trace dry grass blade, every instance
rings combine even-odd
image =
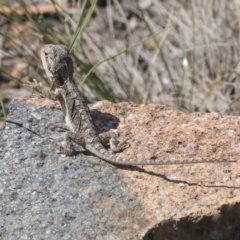
[[[115,102],[120,101],[133,101],[137,103],[160,103],[176,107],[186,112],[197,111],[215,111],[223,113],[240,114],[240,108],[239,53],[240,23],[239,12],[240,0],[220,1],[176,1],[160,1],[156,0],[146,1],[106,1],[106,7],[95,7],[93,13],[88,15],[89,21],[85,18],[92,5],[90,1],[78,1],[74,8],[63,8],[52,0],[52,5],[56,12],[52,16],[41,14],[41,7],[33,4],[33,1],[19,1],[18,8],[6,3],[0,7],[1,29],[0,36],[3,40],[3,46],[1,66],[8,74],[1,74],[3,79],[10,79],[11,73],[19,62],[24,62],[27,66],[19,75],[14,77],[22,81],[34,75],[37,68],[40,47],[46,43],[62,43],[68,45],[74,38],[75,44],[72,54],[75,62],[75,78],[79,85],[84,78],[81,92],[91,101],[104,98]],[[164,32],[162,34],[143,42],[140,42],[154,32]],[[48,84],[47,80],[40,66],[38,78]],[[121,52],[138,42],[142,43],[130,50]],[[170,22],[174,23],[173,27],[166,29]],[[11,14],[6,13],[6,7],[11,10]],[[32,3],[34,10],[34,15],[30,9]],[[85,19],[88,24],[81,25]],[[95,70],[89,74],[90,69]],[[77,40],[81,35],[81,41]]]

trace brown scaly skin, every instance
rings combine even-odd
[[[73,80],[73,64],[72,59],[65,45],[57,45],[49,44],[43,46],[41,50],[41,59],[43,63],[43,66],[49,79],[56,84],[56,88],[55,93],[43,89],[39,83],[35,80],[32,82],[27,82],[25,85],[41,93],[52,100],[58,100],[60,103],[65,116],[66,124],[69,130],[66,134],[67,147],[63,147],[61,144],[57,144],[63,153],[70,155],[72,155],[74,151],[72,144],[74,142],[80,145],[93,154],[104,160],[114,164],[129,165],[158,165],[181,164],[187,164],[209,162],[227,162],[224,160],[188,160],[178,160],[174,161],[170,160],[162,160],[158,159],[144,160],[126,159],[112,154],[105,149],[102,142],[102,136],[97,134],[96,128],[92,118],[87,104]],[[123,145],[123,144],[117,145],[116,134],[113,132],[108,135],[111,136],[110,145],[114,153],[115,152],[120,151]],[[226,161],[228,162],[235,162],[237,161]]]

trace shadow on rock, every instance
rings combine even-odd
[[[215,215],[207,216],[191,219],[191,217],[186,217],[181,219],[177,222],[173,220],[164,221],[148,231],[143,238],[143,240],[162,240],[166,239],[171,240],[209,240],[236,240],[240,239],[240,203],[236,203],[235,205],[225,205],[220,209],[220,213]]]

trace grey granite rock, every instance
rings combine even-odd
[[[58,154],[55,148],[41,137],[50,137],[57,140],[63,135],[61,129],[56,125],[64,120],[60,109],[40,107],[28,104],[21,100],[14,99],[10,106],[10,113],[8,120],[19,124],[6,122],[0,130],[0,198],[1,202],[0,209],[0,238],[9,240],[24,239],[94,239],[135,239],[138,234],[133,234],[129,223],[142,226],[142,217],[147,214],[138,201],[131,195],[127,185],[122,178],[121,173],[113,166],[92,156],[81,154],[74,157],[68,157]]]
[[[115,240],[130,239],[155,240],[168,239],[173,240],[191,239],[202,240],[215,239],[219,240],[234,239],[240,239],[239,227],[240,223],[240,190],[239,163],[199,164],[163,166],[127,167],[114,166],[78,149],[78,155],[71,157],[67,157],[58,153],[54,146],[44,138],[51,138],[59,141],[63,141],[64,130],[62,124],[64,119],[60,109],[56,107],[56,103],[36,95],[13,100],[10,105],[10,112],[7,122],[0,128],[0,240],[7,240],[23,239],[27,240],[64,239],[75,240],[94,239]],[[220,116],[215,113],[186,115],[175,109],[158,105],[137,105],[129,103],[123,103],[115,104],[103,101],[96,104],[92,112],[98,128],[103,129],[118,125],[121,135],[124,131],[134,135],[129,147],[119,154],[146,155],[147,149],[160,149],[159,154],[163,155],[170,149],[181,157],[192,157],[179,151],[179,147],[172,139],[180,138],[181,142],[193,142],[205,149],[214,146],[214,152],[224,156],[231,152],[231,157],[239,157],[239,139],[238,135],[240,118],[231,116]],[[159,132],[159,126],[168,124],[169,129]],[[197,129],[202,133],[199,138],[196,137]],[[217,126],[219,130],[212,132],[213,126]],[[229,128],[235,135],[229,136]],[[222,135],[217,136],[215,132]],[[197,156],[197,151],[193,153]],[[203,119],[212,119],[207,121]],[[146,144],[148,139],[150,143]]]

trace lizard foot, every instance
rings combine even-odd
[[[121,143],[118,139],[118,131],[116,130],[112,130],[110,131],[111,137],[109,141],[110,147],[113,153],[119,152],[126,148],[130,146],[130,144],[126,142],[131,138],[131,136],[123,141]]]
[[[73,156],[75,151],[74,150],[72,145],[70,145],[67,147],[58,142],[53,140],[49,138],[45,138],[46,140],[47,141],[54,145],[59,151],[59,152],[68,156]]]

